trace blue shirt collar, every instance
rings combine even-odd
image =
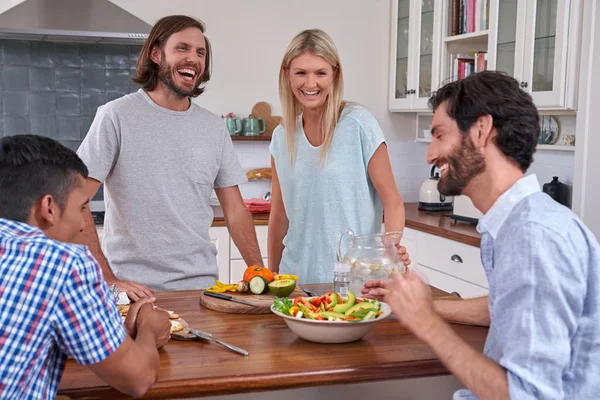
[[[538,179],[535,174],[531,174],[520,179],[511,187],[498,198],[490,209],[478,222],[477,229],[481,234],[489,232],[495,240],[498,233],[503,224],[515,206],[523,199],[530,195],[541,191]]]

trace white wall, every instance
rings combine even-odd
[[[25,0],[0,0],[0,13],[2,13],[6,11],[23,2]]]
[[[338,47],[345,76],[345,99],[359,102],[370,109],[379,120],[386,135],[394,171],[401,191],[407,201],[417,201],[418,188],[414,180],[422,181],[428,170],[423,160],[422,167],[414,168],[419,158],[424,160],[424,152],[411,141],[414,137],[414,116],[410,114],[392,114],[387,111],[387,99],[389,52],[390,0],[306,0],[299,2],[272,0],[241,1],[237,0],[110,0],[133,14],[151,24],[164,15],[180,13],[196,16],[207,24],[207,35],[213,44],[214,54],[213,76],[206,92],[196,102],[219,115],[232,111],[242,116],[247,115],[256,102],[265,101],[271,105],[275,115],[281,115],[278,94],[278,71],[285,49],[295,34],[304,29],[319,28],[330,34]],[[234,143],[244,167],[268,166],[268,143]]]
[[[597,129],[600,124],[600,69],[600,50],[596,47],[600,42],[600,8],[597,0],[586,0],[584,6],[583,32],[590,32],[582,36],[582,59],[580,65],[579,110],[577,118],[577,134],[575,166],[576,176],[574,184],[573,209],[598,238],[600,238],[600,214],[597,203],[600,196],[600,186],[597,172],[600,168],[600,158],[597,154],[597,150],[600,146],[600,136]]]

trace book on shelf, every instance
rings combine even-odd
[[[452,70],[451,75],[455,80],[459,80],[469,76],[470,75],[487,69],[487,52],[473,52],[475,53],[463,54],[456,54],[452,55],[451,66]]]
[[[469,33],[486,30],[489,28],[489,16],[490,0],[451,0],[451,36]]]

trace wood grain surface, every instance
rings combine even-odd
[[[200,291],[156,292],[158,306],[177,311],[192,327],[210,333],[217,338],[249,351],[250,355],[245,357],[230,351],[219,345],[204,341],[170,341],[160,352],[160,368],[158,380],[143,398],[150,399],[166,399],[211,396],[325,385],[344,384],[449,374],[430,348],[405,329],[393,316],[381,321],[361,340],[345,344],[327,345],[309,342],[299,338],[289,330],[283,319],[273,314],[257,315],[219,313],[199,306]],[[85,398],[120,399],[129,398],[110,387],[88,369],[68,359],[58,393],[76,399]],[[480,352],[483,348],[488,328],[454,324],[451,326],[460,337]],[[305,285],[306,288],[321,294],[329,290],[331,285]],[[434,295],[448,295],[434,288]]]
[[[255,295],[250,292],[246,293],[236,293],[226,292],[225,294],[234,298],[250,302],[258,305],[255,307],[235,302],[207,296],[203,294],[198,297],[201,305],[207,308],[218,312],[240,314],[270,314],[271,312],[270,308],[276,296],[269,292],[262,295]],[[297,287],[288,298],[293,298],[301,296],[306,296],[306,294]]]
[[[251,115],[255,118],[263,118],[265,121],[265,126],[266,128],[264,133],[259,136],[271,137],[274,129],[281,123],[282,117],[278,116],[273,116],[271,107],[268,103],[264,102],[258,102],[253,106]]]
[[[455,222],[448,217],[452,212],[427,212],[418,209],[418,203],[407,203],[405,206],[405,212],[406,226],[414,229],[460,242],[470,245],[479,247],[481,236],[473,225],[461,222]]]

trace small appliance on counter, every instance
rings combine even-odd
[[[480,219],[483,215],[474,205],[469,197],[465,195],[461,195],[454,198],[454,210],[452,215],[450,215],[450,218],[456,221],[460,221],[470,223],[476,225]]]
[[[548,195],[561,204],[569,207],[569,189],[567,185],[559,181],[559,177],[554,176],[552,182],[543,184],[543,192],[547,193]]]
[[[439,181],[439,173],[434,172],[437,166],[433,165],[430,172],[430,176],[421,186],[419,194],[419,202],[418,209],[428,211],[452,211],[453,207],[453,196],[445,196],[439,193],[437,186]]]

